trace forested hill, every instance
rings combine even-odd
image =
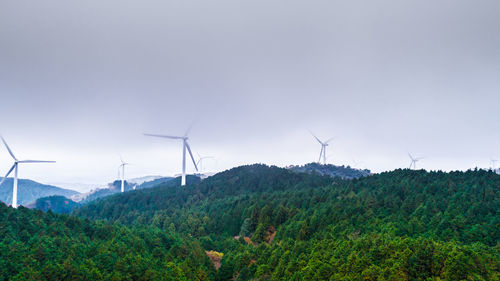
[[[0,280],[170,280],[203,280],[214,279],[215,269],[198,242],[187,237],[181,238],[173,232],[168,232],[152,227],[127,227],[93,222],[65,215],[57,215],[51,212],[44,212],[20,207],[14,210],[0,202]]]
[[[165,224],[165,221],[172,221],[178,229],[194,235],[212,234],[238,235],[246,218],[253,220],[249,232],[253,232],[259,223],[272,224],[275,228],[287,221],[309,221],[314,234],[319,230],[334,226],[336,232],[343,233],[347,231],[384,231],[392,234],[417,236],[423,234],[467,242],[479,241],[490,246],[497,245],[500,236],[499,215],[500,175],[482,170],[452,173],[405,170],[397,170],[354,180],[337,180],[327,177],[291,172],[285,169],[260,165],[238,167],[218,174],[199,183],[180,188],[164,186],[113,196],[90,203],[74,211],[75,215],[93,219],[104,219],[130,224],[141,222]],[[379,229],[381,223],[388,223],[392,227]],[[284,231],[293,234],[294,229]]]
[[[421,280],[438,277],[444,280],[499,280],[500,264],[500,175],[482,170],[449,173],[406,170],[399,170],[351,180],[345,180],[294,172],[284,169],[259,165],[252,165],[235,168],[184,188],[167,188],[159,187],[106,198],[77,209],[74,214],[82,217],[115,221],[131,225],[149,225],[198,239],[204,248],[223,252],[222,267],[217,273],[218,280],[228,280],[237,276],[239,280],[257,279],[348,280]],[[235,241],[234,235],[247,238]]]
[[[124,223],[130,223],[139,217],[152,216],[154,212],[164,210],[171,212],[182,209],[198,208],[202,203],[213,202],[220,202],[215,200],[232,200],[236,198],[245,198],[266,192],[281,192],[291,189],[295,190],[316,188],[327,185],[332,181],[331,177],[312,175],[305,173],[297,173],[281,168],[256,164],[247,166],[242,166],[217,174],[198,183],[190,184],[181,188],[172,188],[171,184],[161,184],[157,187],[109,197],[85,205],[74,211],[75,215],[96,219],[118,220]]]
[[[29,208],[33,208],[44,211],[48,211],[50,210],[55,213],[62,213],[67,214],[80,205],[78,202],[75,202],[63,196],[58,196],[56,195],[54,196],[45,197],[37,199],[35,203],[31,206],[25,206]]]

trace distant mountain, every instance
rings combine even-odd
[[[297,172],[301,172],[313,174],[324,175],[332,177],[339,177],[343,179],[351,179],[358,178],[371,175],[370,170],[364,169],[363,170],[351,168],[350,166],[338,166],[329,164],[325,165],[320,164],[316,163],[311,163],[301,166],[292,166],[286,167],[290,170]]]
[[[83,193],[86,192],[100,188],[106,188],[107,184],[98,183],[94,183],[74,182],[52,182],[48,183],[48,184],[52,185],[66,189],[75,190]]]
[[[72,210],[97,199],[120,193],[121,189],[121,181],[117,180],[109,184],[107,188],[97,189],[85,194],[78,194],[68,198],[61,196],[50,196],[37,199],[36,202],[31,202],[25,206],[31,209],[38,209],[44,211],[52,210],[52,212],[69,214]],[[135,185],[136,190],[151,188],[156,186],[171,187],[180,186],[180,178],[173,178],[167,177],[165,178],[161,178],[146,182],[140,185],[131,184],[126,181],[125,180],[124,187],[125,192],[132,191]],[[187,184],[192,184],[197,183],[201,180],[198,176],[188,175],[186,179]]]
[[[74,195],[79,194],[77,191],[66,189],[60,188],[55,186],[42,184],[31,180],[23,179],[18,179],[18,204],[22,205],[26,205],[29,203],[34,201],[39,198],[55,195],[59,195],[67,197]],[[4,183],[0,187],[0,201],[4,202],[8,205],[12,203],[12,196],[13,178],[7,178]]]
[[[140,189],[149,188],[162,184],[166,183],[174,179],[176,179],[172,177],[160,177],[162,178],[157,178],[153,180],[144,182],[136,187],[136,189]]]
[[[127,180],[130,184],[131,183],[139,185],[143,184],[143,183],[152,181],[165,177],[159,176],[143,176],[145,177],[141,177],[129,179]]]
[[[108,183],[108,188],[99,188],[83,194],[78,194],[71,197],[72,200],[81,204],[85,204],[94,200],[118,193],[121,191],[121,180],[117,180],[112,183]],[[124,188],[125,192],[131,191],[135,189],[137,190],[141,189],[145,189],[155,187],[159,185],[168,186],[166,187],[180,186],[180,177],[175,178],[173,177],[162,177],[149,181],[143,182],[142,184],[138,184],[131,182],[127,180],[124,184]],[[197,175],[187,175],[186,180],[188,184],[200,182],[200,177]],[[146,177],[133,179],[131,179],[137,182],[143,179],[155,178],[157,176],[150,176]]]

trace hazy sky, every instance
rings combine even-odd
[[[421,168],[447,170],[489,166],[490,157],[500,158],[500,1],[442,0],[431,1],[373,0],[325,1],[153,0],[129,1],[120,0],[50,1],[0,0],[0,130],[19,158],[57,159],[57,164],[21,166],[19,176],[48,183],[67,182],[104,183],[116,179],[120,156],[134,164],[127,169],[127,176],[172,175],[180,171],[181,142],[143,137],[141,133],[182,134],[192,123],[191,144],[194,151],[217,157],[217,161],[206,161],[207,170],[218,171],[238,165],[258,162],[282,166],[317,161],[321,147],[308,132],[309,128],[321,138],[337,137],[328,149],[329,163],[348,164],[379,171],[409,166],[407,152],[428,157],[417,164]],[[3,146],[0,150],[0,171],[3,176],[12,162]]]

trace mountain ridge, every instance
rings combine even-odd
[[[26,179],[18,179],[18,204],[22,205],[26,205],[31,203],[40,198],[55,195],[61,195],[66,197],[70,197],[80,193],[74,190],[61,188],[56,186],[43,184],[32,180]],[[4,183],[0,187],[0,201],[10,205],[12,201],[12,194],[13,178],[7,178]]]

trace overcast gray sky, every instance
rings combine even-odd
[[[323,1],[147,0],[25,1],[0,0],[0,131],[20,158],[46,158],[58,160],[58,164],[21,166],[20,177],[47,182],[106,183],[116,178],[120,154],[133,165],[126,171],[129,177],[155,174],[172,175],[180,171],[181,143],[144,137],[142,133],[182,134],[192,122],[191,143],[194,152],[217,157],[217,161],[206,162],[207,170],[217,171],[243,164],[258,162],[282,166],[316,161],[321,147],[308,133],[309,128],[321,138],[337,137],[328,150],[330,163],[365,167],[377,172],[408,166],[407,152],[428,157],[418,163],[422,168],[450,170],[489,166],[490,157],[500,158],[500,1],[443,0],[427,1],[375,0]],[[6,172],[12,162],[5,149],[0,148],[0,173]]]

